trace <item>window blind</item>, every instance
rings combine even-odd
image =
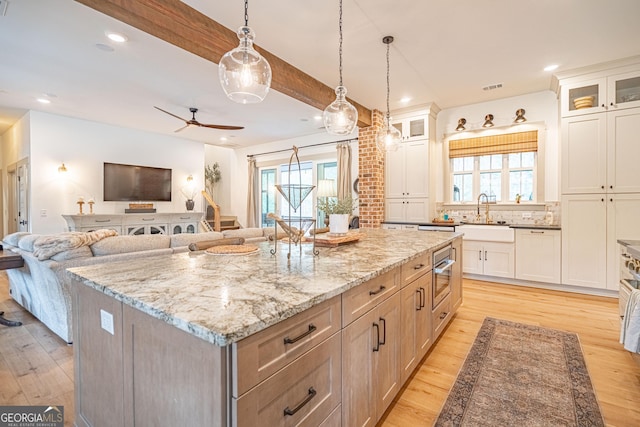
[[[472,138],[453,140],[449,141],[449,157],[453,158],[486,155],[538,151],[538,130],[522,132]]]

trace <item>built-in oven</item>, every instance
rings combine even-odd
[[[432,294],[432,309],[435,309],[450,293],[451,289],[452,267],[455,262],[452,256],[452,245],[447,245],[433,253],[432,262],[433,267]]]

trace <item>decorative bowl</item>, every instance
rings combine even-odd
[[[576,109],[590,108],[593,107],[593,96],[586,96],[582,97],[576,98],[573,101],[574,105]]]

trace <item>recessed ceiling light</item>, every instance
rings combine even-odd
[[[102,43],[98,43],[94,46],[99,49],[103,51],[109,52],[113,52],[114,50],[114,48],[108,45]]]
[[[48,99],[44,98],[37,98],[37,101],[42,104],[49,104],[52,102]]]
[[[123,43],[127,41],[128,37],[122,34],[113,32],[106,32],[107,37],[112,41],[119,43]]]
[[[551,64],[553,65],[549,65],[544,68],[544,71],[552,71],[558,68],[558,65],[556,64]]]
[[[404,97],[400,99],[400,102],[403,103],[408,103],[413,98],[409,97]]]
[[[321,115],[317,115],[313,117],[316,121],[322,120],[322,116]]]
[[[220,141],[223,142],[227,141],[227,138],[225,137],[220,137]]]

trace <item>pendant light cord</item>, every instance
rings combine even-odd
[[[343,86],[342,70],[343,68],[342,61],[343,39],[342,19],[343,11],[342,4],[342,0],[340,0],[339,5],[339,86]]]
[[[245,0],[245,16],[244,14],[245,22],[245,27],[248,27],[248,0]]]
[[[389,131],[390,119],[390,105],[389,101],[390,97],[390,58],[389,54],[390,50],[390,43],[387,43],[386,59],[387,63],[387,84],[386,105],[387,109],[386,116],[387,131]]]

